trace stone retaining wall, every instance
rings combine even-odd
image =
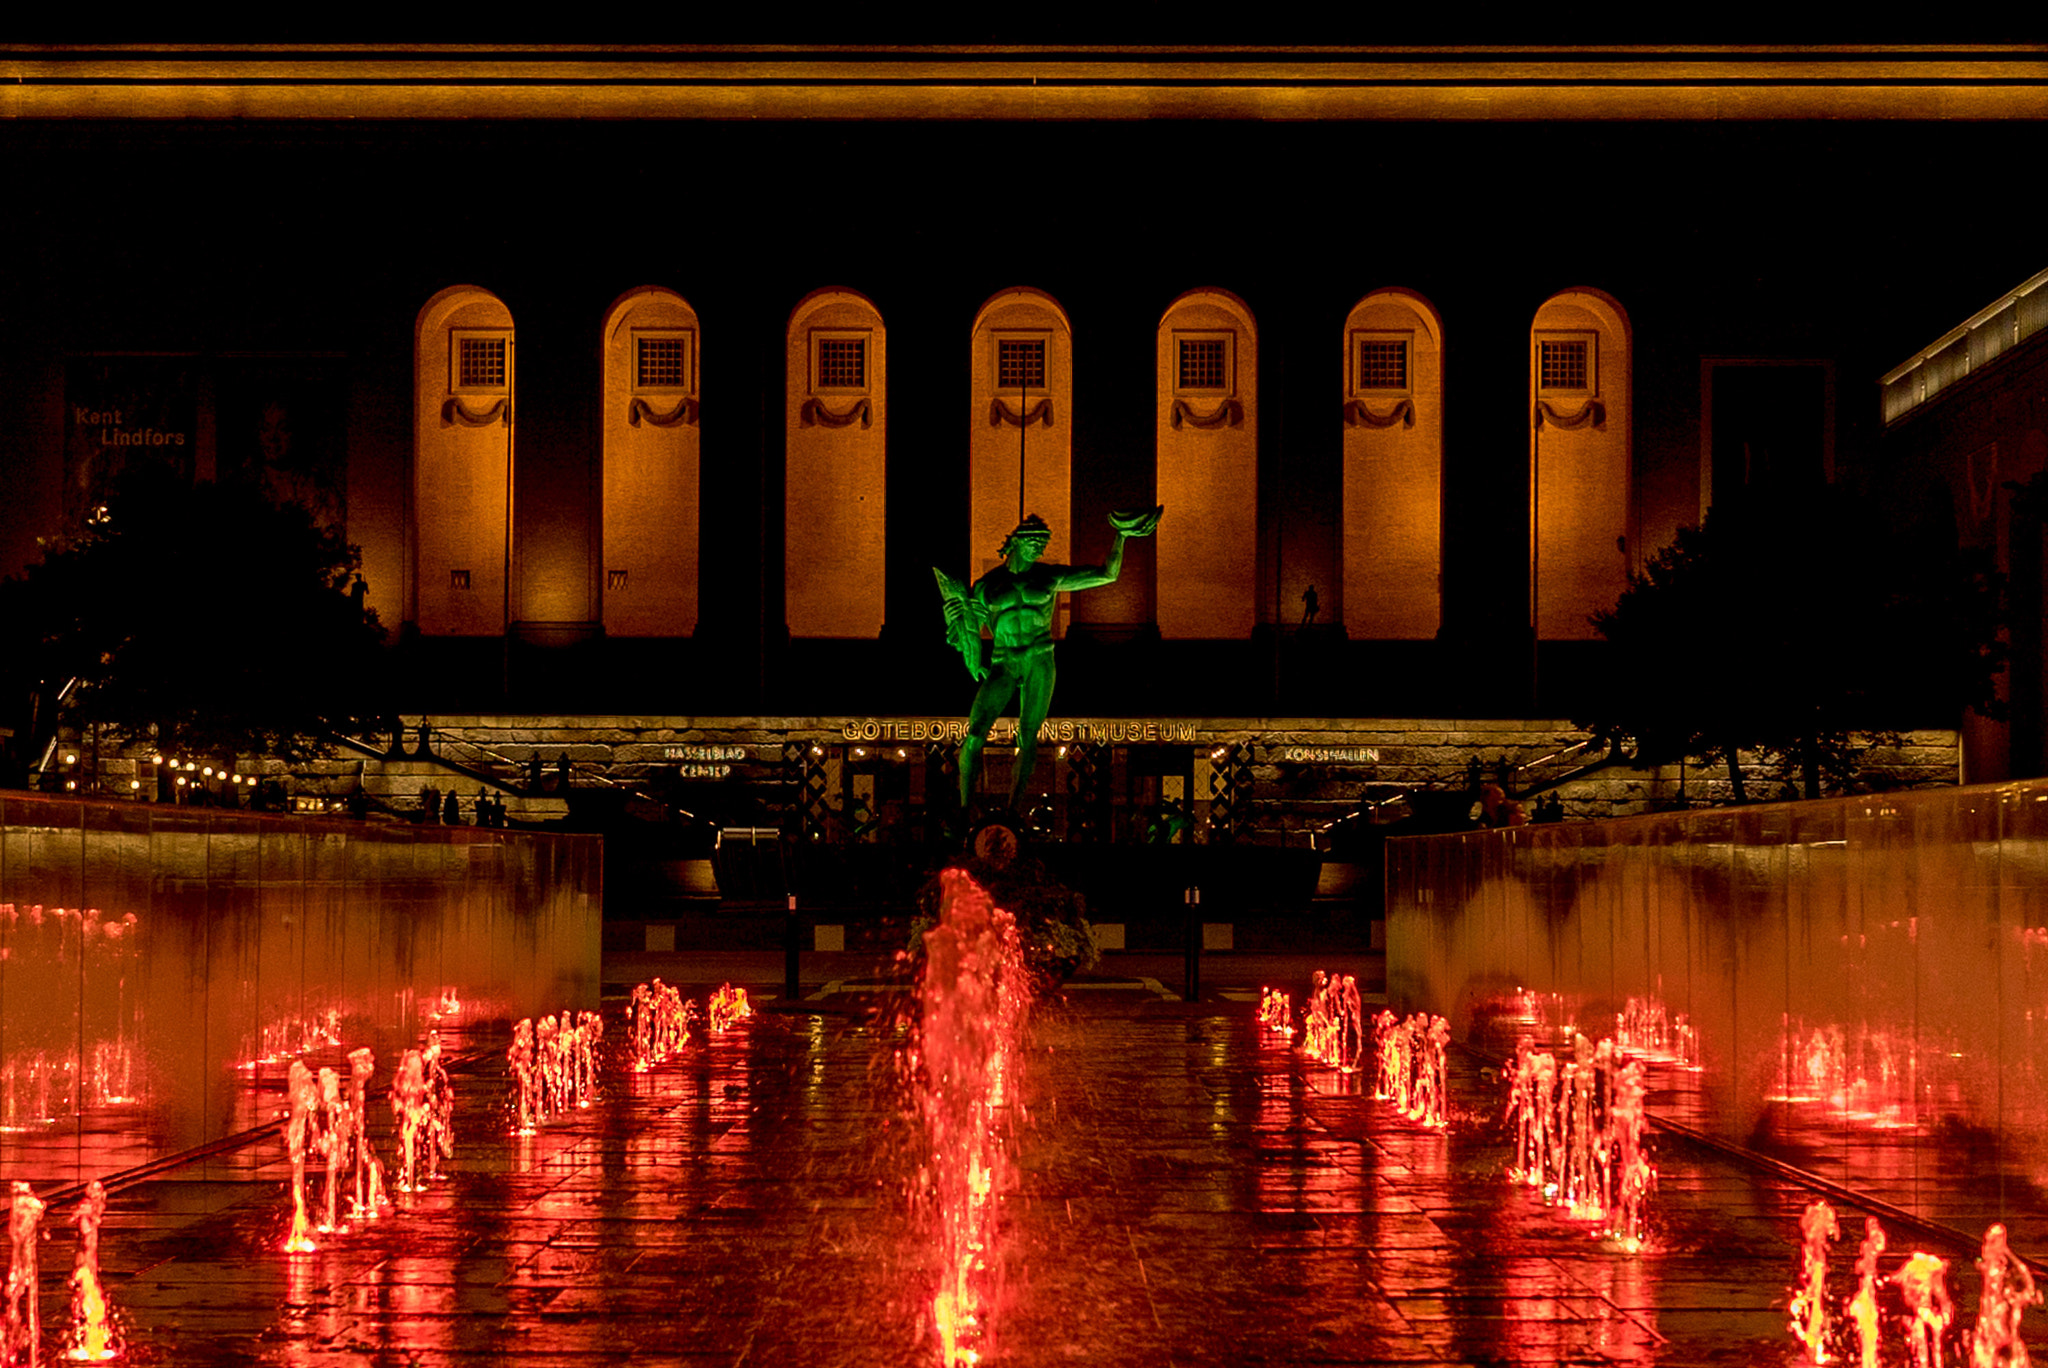
[[[1261,843],[1290,843],[1357,809],[1362,798],[1381,802],[1411,790],[1464,791],[1474,762],[1491,779],[1502,764],[1525,767],[1510,787],[1519,792],[1562,778],[1581,763],[1568,749],[1587,742],[1587,734],[1557,720],[1179,718],[1053,719],[1042,734],[1037,789],[1063,792],[1061,740],[1101,740],[1110,747],[1180,747],[1188,760],[1190,798],[1206,805],[1213,757],[1225,746],[1250,745],[1250,789],[1242,833]],[[837,768],[857,756],[893,751],[916,761],[932,747],[951,747],[965,719],[920,717],[430,716],[434,730],[523,766],[536,756],[550,768],[564,755],[576,769],[641,784],[742,787],[773,811],[791,801],[796,768],[785,756],[817,752]],[[1616,766],[1557,785],[1567,818],[1586,819],[1630,815],[1677,805],[1681,795],[1694,807],[1727,802],[1726,767],[1642,770]],[[1867,755],[1863,782],[1873,790],[1954,784],[1958,769],[1955,731],[1910,732],[1901,747]],[[1751,797],[1773,796],[1778,786],[1752,764]],[[1001,728],[987,750],[993,769],[1007,762]]]

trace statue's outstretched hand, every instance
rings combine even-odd
[[[1163,513],[1163,505],[1146,510],[1113,512],[1108,519],[1118,534],[1128,537],[1150,536],[1155,530]]]

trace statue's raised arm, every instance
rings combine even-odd
[[[1156,529],[1163,513],[1163,506],[1156,506],[1150,509],[1114,512],[1108,517],[1113,531],[1112,548],[1104,563],[1100,567],[1079,566],[1062,568],[1055,588],[1061,591],[1079,590],[1105,586],[1115,582],[1120,574],[1125,538],[1151,536]]]

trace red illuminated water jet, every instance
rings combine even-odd
[[[695,1004],[683,998],[679,990],[665,984],[658,977],[634,987],[629,1003],[628,1012],[632,1038],[632,1068],[643,1073],[687,1044],[696,1012]]]
[[[324,1192],[324,1209],[318,1228],[322,1234],[344,1230],[340,1208],[343,1166],[350,1162],[350,1150],[354,1140],[355,1121],[342,1094],[337,1073],[330,1067],[322,1067],[317,1075],[322,1110],[326,1118],[325,1131],[321,1138],[320,1151],[326,1159],[326,1180]]]
[[[708,1003],[708,1013],[710,1028],[713,1032],[723,1032],[734,1024],[754,1015],[745,989],[726,983],[712,994]]]
[[[319,1099],[312,1074],[303,1062],[295,1060],[290,1066],[287,1085],[290,1109],[286,1132],[287,1149],[291,1167],[293,1218],[282,1249],[289,1254],[309,1253],[316,1250],[307,1208],[305,1171],[307,1157],[321,1138],[318,1131]]]
[[[931,1305],[944,1368],[979,1363],[986,1326],[989,1258],[995,1194],[1003,1185],[1004,1148],[998,1123],[1030,993],[1016,923],[962,870],[943,872],[939,923],[924,935],[925,961],[919,988],[921,1014],[912,1075],[918,1082],[918,1106],[929,1146],[927,1185],[936,1212],[939,1283]]]
[[[1573,1218],[1596,1222],[1600,1232],[1628,1253],[1639,1251],[1646,1237],[1646,1201],[1657,1177],[1643,1146],[1645,1075],[1643,1061],[1627,1057],[1608,1039],[1595,1046],[1583,1034],[1574,1037],[1571,1055],[1563,1065],[1524,1034],[1503,1070],[1509,1088],[1505,1114],[1514,1138],[1509,1180],[1535,1189],[1546,1202],[1565,1207]]]
[[[1866,1229],[1856,1266],[1860,1284],[1848,1307],[1848,1315],[1858,1334],[1861,1368],[1879,1368],[1878,1261],[1886,1246],[1886,1237],[1878,1220],[1866,1217]]]
[[[2022,1368],[2030,1361],[2019,1332],[2021,1317],[2029,1306],[2042,1305],[2043,1299],[2025,1262],[2011,1252],[2005,1225],[1996,1223],[1987,1229],[1977,1264],[1981,1279],[1980,1306],[1971,1347],[1973,1368],[1992,1368],[2000,1362]]]
[[[1819,1365],[1830,1362],[1826,1348],[1829,1326],[1829,1309],[1825,1286],[1828,1262],[1828,1248],[1839,1232],[1835,1213],[1826,1201],[1816,1200],[1804,1210],[1800,1224],[1802,1237],[1801,1282],[1791,1298],[1789,1331],[1802,1343],[1811,1362]]]
[[[10,1219],[11,1258],[7,1275],[4,1322],[0,1322],[0,1362],[34,1364],[40,1362],[40,1325],[38,1243],[45,1204],[35,1197],[28,1182],[14,1181],[11,1186]]]
[[[1946,1331],[1954,1318],[1954,1307],[1946,1285],[1947,1262],[1925,1251],[1915,1251],[1890,1280],[1898,1287],[1907,1312],[1906,1336],[1915,1368],[1943,1368]]]
[[[1868,1218],[1856,1266],[1859,1285],[1845,1306],[1839,1307],[1826,1292],[1827,1246],[1838,1230],[1835,1215],[1824,1201],[1814,1201],[1801,1216],[1801,1282],[1790,1298],[1790,1330],[1811,1364],[1829,1364],[1852,1350],[1845,1331],[1853,1326],[1855,1357],[1862,1368],[1876,1368],[1899,1357],[1883,1355],[1881,1329],[1886,1317],[1880,1301],[1888,1288],[1896,1291],[1902,1356],[1917,1368],[1943,1368],[1951,1361],[1949,1335],[1957,1313],[1947,1282],[1948,1262],[1926,1251],[1913,1251],[1889,1277],[1880,1276],[1879,1262],[1887,1245],[1884,1231],[1875,1218]],[[2004,1225],[1994,1223],[1985,1233],[1976,1266],[1980,1279],[1978,1313],[1965,1350],[1969,1368],[2023,1368],[2030,1360],[2020,1332],[2024,1311],[2044,1301],[2027,1264],[2012,1253]]]
[[[438,1179],[441,1175],[441,1161],[454,1156],[454,1117],[455,1097],[453,1083],[444,1061],[438,1027],[429,1030],[426,1046],[422,1052],[422,1060],[426,1076],[428,1112],[425,1127],[425,1153],[428,1179]]]
[[[375,1054],[367,1047],[359,1047],[349,1053],[351,1088],[348,1106],[348,1127],[353,1151],[351,1159],[353,1174],[352,1204],[355,1216],[363,1220],[376,1220],[389,1205],[384,1189],[383,1170],[370,1139],[366,1122],[366,1090],[368,1081],[375,1071]]]
[[[420,1154],[429,1115],[428,1092],[424,1059],[421,1050],[408,1050],[403,1056],[389,1092],[389,1100],[398,1134],[398,1174],[396,1186],[399,1192],[411,1192],[424,1185],[420,1173]]]
[[[513,1078],[512,1110],[515,1134],[532,1135],[547,1120],[572,1107],[587,1107],[597,1085],[597,1053],[604,1027],[600,1014],[588,1012],[573,1015],[565,1010],[558,1020],[554,1015],[543,1017],[537,1026],[529,1017],[517,1023],[507,1055]]]
[[[1431,1128],[1442,1129],[1448,1126],[1448,1046],[1450,1038],[1448,1020],[1421,1012],[1399,1022],[1391,1011],[1384,1010],[1374,1018],[1375,1096],[1392,1104],[1402,1115]]]
[[[63,1357],[72,1362],[105,1362],[119,1357],[122,1351],[99,1277],[99,1228],[107,1205],[102,1183],[96,1178],[89,1183],[75,1218],[79,1244],[71,1280],[71,1335]]]
[[[1341,974],[1332,975],[1319,970],[1313,973],[1311,993],[1306,1004],[1301,1048],[1308,1057],[1348,1072],[1356,1072],[1360,1068],[1364,1049],[1364,1028],[1362,1002],[1354,976]]]
[[[1268,988],[1262,990],[1262,999],[1257,1019],[1266,1030],[1285,1036],[1292,1036],[1295,1031],[1292,1018],[1292,1007],[1290,994]]]
[[[530,1135],[538,1131],[539,1109],[536,1083],[534,1026],[531,1018],[524,1018],[515,1025],[512,1042],[507,1051],[507,1061],[512,1073],[514,1129],[517,1134]]]

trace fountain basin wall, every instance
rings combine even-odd
[[[437,1021],[455,1045],[497,1021],[598,1005],[602,870],[600,838],[472,828],[307,820],[165,805],[96,803],[0,793],[0,1157],[6,1177],[48,1182],[100,1176],[219,1139],[270,1119],[281,1102],[275,1084],[291,1058],[335,1064],[346,1078],[345,1051],[367,1045],[377,1053],[381,1086],[397,1056]]]
[[[1444,1013],[1459,1039],[1504,1058],[1522,1033],[1554,1045],[1575,1032],[1618,1037],[1653,1057],[1651,1111],[1721,1140],[1792,1163],[1924,1217],[1971,1233],[2004,1219],[2029,1254],[2048,1252],[2048,821],[2048,781],[1398,839],[1388,843],[1388,995],[1395,1010]]]

